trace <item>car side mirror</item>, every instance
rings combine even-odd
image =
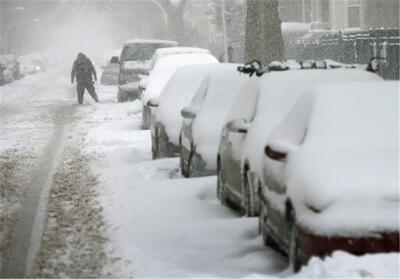
[[[196,117],[196,113],[195,110],[189,107],[186,107],[181,110],[181,114],[183,118],[194,119]]]
[[[229,132],[239,133],[243,133],[243,134],[247,133],[249,125],[244,119],[238,119],[228,122],[227,127],[227,128]]]
[[[150,98],[152,99],[148,100],[146,105],[149,107],[158,107],[158,105],[159,107],[160,99],[156,97],[154,98]]]
[[[291,144],[291,143],[284,141],[274,141],[270,143],[265,147],[264,152],[266,156],[273,160],[284,162],[286,162],[288,154],[290,154],[296,147]]]
[[[110,61],[112,64],[118,64],[119,63],[119,59],[118,56],[113,56]]]

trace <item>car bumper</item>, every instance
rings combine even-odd
[[[132,83],[128,83],[123,85],[119,85],[118,88],[118,95],[126,97],[131,100],[135,100],[139,98],[139,90],[138,83],[136,82]]]
[[[305,264],[313,256],[323,256],[331,254],[334,250],[340,250],[359,255],[367,253],[376,253],[399,252],[399,232],[391,232],[377,233],[373,236],[350,237],[334,236],[321,236],[313,234],[298,228],[299,257],[301,262]]]

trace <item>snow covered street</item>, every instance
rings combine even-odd
[[[116,103],[116,86],[95,85],[101,103],[95,104],[86,92],[83,106],[77,106],[75,87],[68,82],[69,69],[52,69],[45,73],[28,77],[1,88],[0,179],[1,186],[0,207],[0,277],[36,276],[41,277],[258,277],[288,277],[294,275],[285,257],[264,245],[258,233],[258,218],[246,218],[220,205],[216,196],[216,177],[184,179],[179,172],[179,158],[152,160],[150,131],[141,129],[141,106],[139,102]],[[342,252],[338,252],[326,260],[314,259],[295,276],[311,277],[350,276],[354,277],[377,276],[396,277],[399,273],[398,253],[357,257]]]

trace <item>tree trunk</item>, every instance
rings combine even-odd
[[[278,11],[278,0],[247,0],[246,34],[245,49],[245,56],[246,62],[257,58],[264,66],[274,61],[282,61],[284,57],[284,46],[281,28],[281,22]]]
[[[182,0],[177,4],[173,4],[168,0],[159,0],[160,5],[164,8],[167,16],[167,27],[169,38],[177,41],[184,44],[186,39],[186,35],[184,21],[183,17],[186,0]]]

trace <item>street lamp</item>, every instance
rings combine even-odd
[[[5,32],[4,45],[5,43],[5,49],[7,52],[7,53],[9,52],[8,39],[10,30],[15,27],[19,25],[25,24],[28,23],[39,23],[40,21],[40,19],[39,18],[35,18],[31,20],[27,20],[19,21],[13,23],[8,26]]]

